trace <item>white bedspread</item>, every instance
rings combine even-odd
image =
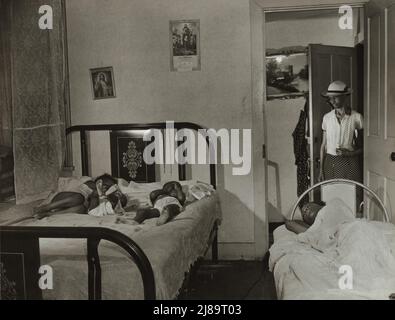
[[[218,195],[214,194],[210,197],[202,199],[187,206],[186,210],[179,215],[172,221],[162,226],[156,226],[156,218],[147,220],[142,225],[115,224],[116,216],[94,217],[88,215],[68,214],[57,215],[37,221],[30,220],[19,224],[26,226],[62,226],[107,227],[121,232],[133,239],[142,249],[147,256],[152,266],[155,278],[157,299],[172,299],[176,297],[184,279],[185,274],[196,260],[203,255],[207,247],[207,242],[215,220],[221,217]],[[41,263],[50,265],[54,271],[54,289],[45,291],[44,298],[49,299],[87,299],[87,282],[86,241],[69,239],[40,239],[40,246],[42,258]],[[126,255],[122,249],[113,244],[103,240],[98,248],[101,261],[103,299],[143,299],[143,288],[140,273],[135,265]]]
[[[395,226],[387,223],[375,222],[354,218],[350,210],[340,200],[335,199],[324,207],[317,216],[316,221],[307,231],[298,235],[285,231],[283,227],[275,231],[275,243],[270,249],[270,268],[274,273],[278,298],[283,299],[387,299],[391,293],[395,293]],[[338,282],[345,273],[340,273],[340,267],[345,265],[352,267],[352,289],[341,289]]]

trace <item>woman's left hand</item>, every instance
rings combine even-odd
[[[349,149],[340,148],[336,150],[338,156],[346,157],[350,157],[354,155],[353,151],[347,150]]]

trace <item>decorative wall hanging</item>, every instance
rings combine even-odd
[[[193,71],[200,70],[200,20],[179,20],[175,21],[170,21],[170,55],[171,59],[170,63],[171,67],[171,71]]]
[[[143,133],[137,130],[132,130],[130,131],[114,131],[110,132],[111,150],[111,158],[112,175],[130,181],[143,183],[156,181],[155,172],[155,164],[151,165],[147,165],[144,161],[143,154],[145,147],[151,142],[143,141]]]

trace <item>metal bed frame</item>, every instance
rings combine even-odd
[[[144,299],[151,300],[156,300],[156,291],[154,275],[151,265],[145,253],[132,239],[117,231],[105,228],[85,227],[22,227],[12,226],[0,226],[0,253],[22,254],[29,263],[24,270],[25,290],[26,288],[25,299],[42,299],[42,293],[37,284],[39,279],[38,269],[40,265],[39,238],[54,238],[87,239],[88,285],[88,300],[100,300],[102,295],[100,258],[98,252],[98,247],[101,240],[108,240],[124,249],[137,266],[142,276],[144,291]],[[84,125],[74,126],[66,129],[66,135],[76,132],[80,132],[82,175],[89,175],[88,156],[87,131],[118,131],[158,129],[166,129],[166,123],[150,123],[148,124],[118,124]],[[206,254],[211,245],[212,251],[212,260],[217,263],[218,257],[218,230],[219,222],[217,219],[214,224],[209,237]],[[205,128],[193,123],[183,122],[177,122],[173,124],[175,130],[186,129],[200,130]],[[210,164],[210,183],[216,189],[216,164]],[[179,180],[186,180],[185,165],[178,165]],[[209,137],[207,143],[210,148]]]
[[[299,204],[305,196],[318,187],[320,187],[324,185],[337,184],[345,184],[357,186],[361,187],[374,197],[382,208],[382,211],[385,222],[390,222],[390,217],[386,208],[384,204],[378,195],[372,190],[368,187],[359,182],[354,181],[345,179],[330,179],[332,180],[328,180],[320,182],[314,185],[308,189],[303,193],[300,196],[293,207],[291,215],[291,220],[294,220],[294,217]]]

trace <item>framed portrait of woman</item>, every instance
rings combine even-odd
[[[94,100],[104,99],[109,98],[116,98],[115,90],[115,86],[113,68],[111,67],[106,67],[104,68],[98,68],[90,69],[91,80],[93,96]]]

